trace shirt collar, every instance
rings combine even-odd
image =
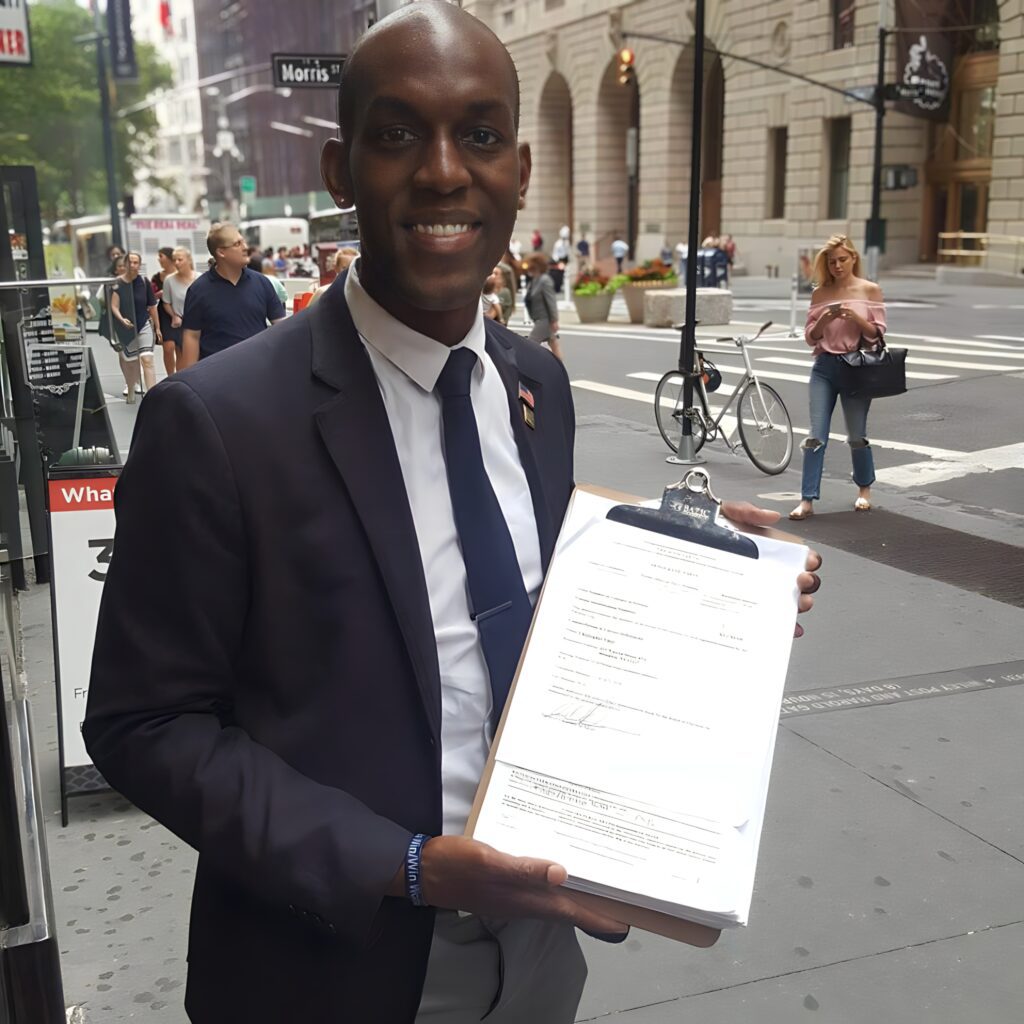
[[[358,259],[349,266],[344,288],[346,299],[356,330],[364,341],[426,392],[432,391],[452,349],[404,324],[385,310],[365,291],[358,277]],[[481,315],[475,319],[468,333],[454,348],[463,347],[471,349],[477,356],[477,365],[473,372],[480,377],[486,372],[484,323]]]

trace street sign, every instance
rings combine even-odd
[[[866,85],[862,86],[854,86],[845,90],[845,98],[847,102],[861,101],[873,104],[875,99],[875,86],[871,85]]]
[[[887,100],[916,99],[922,98],[926,96],[928,91],[927,86],[923,84],[913,84],[896,83],[885,85],[883,89],[883,97]]]
[[[340,85],[341,73],[347,55],[287,54],[272,54],[273,79],[275,88],[336,88]]]
[[[255,176],[251,175],[243,175],[239,177],[238,186],[239,198],[241,202],[248,204],[254,202],[257,196],[257,181]]]
[[[31,65],[32,59],[29,30],[28,11],[26,3],[0,3],[0,64]]]

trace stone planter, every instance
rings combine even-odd
[[[644,297],[650,290],[671,289],[677,287],[677,280],[663,281],[649,281],[633,282],[623,285],[621,290],[625,300],[631,323],[638,324],[644,323]]]
[[[613,295],[609,292],[599,292],[595,294],[573,294],[573,301],[580,323],[595,323],[608,321]]]

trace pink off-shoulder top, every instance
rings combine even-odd
[[[821,341],[812,339],[811,334],[820,319],[833,302],[813,304],[809,307],[805,328],[805,339],[808,345],[812,346],[814,356],[824,353],[839,354],[856,350],[860,342],[861,332],[858,323],[848,320],[834,319],[824,323]],[[884,302],[861,299],[847,299],[841,301],[842,305],[853,310],[876,327],[879,336],[884,335],[886,328],[886,318]]]

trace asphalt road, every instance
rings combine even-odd
[[[908,348],[908,394],[874,401],[867,424],[878,472],[877,503],[899,508],[907,500],[974,518],[968,529],[1015,534],[1024,526],[1024,413],[1024,289],[974,289],[970,295],[935,294],[935,284],[911,279],[888,282],[889,344]],[[561,331],[580,426],[577,454],[577,479],[612,484],[622,470],[648,491],[673,471],[661,464],[668,451],[654,428],[653,397],[658,377],[678,363],[679,332],[629,325],[623,308],[614,308],[609,324],[580,326],[566,310]],[[734,344],[713,342],[718,335],[753,332],[765,320],[775,324],[749,351],[757,374],[780,393],[792,418],[797,445],[807,436],[810,351],[801,337],[789,337],[790,304],[777,282],[736,282],[733,323],[728,327],[698,327],[699,345],[723,372],[725,388],[738,381],[743,362]],[[727,481],[729,496],[770,495],[766,500],[785,512],[799,492],[801,453],[796,451],[787,473],[765,477],[740,454],[732,456],[720,440],[702,450],[715,479]],[[841,411],[836,408],[819,511],[850,508],[854,495]],[[631,438],[609,447],[607,436],[617,425]],[[713,409],[724,405],[724,392],[711,398]],[[615,455],[621,447],[624,457],[620,468]]]

